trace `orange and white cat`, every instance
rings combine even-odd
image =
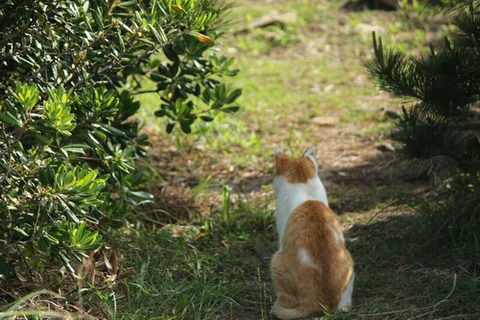
[[[328,206],[326,191],[318,175],[318,167],[315,156],[315,148],[309,147],[300,158],[289,158],[280,147],[275,149],[276,174],[273,183],[276,194],[276,220],[279,239],[279,250],[272,256],[271,267],[272,278],[277,298],[272,310],[273,314],[279,319],[295,319],[321,313],[326,310],[331,311],[339,310],[347,311],[351,306],[354,278],[353,262],[350,254],[345,246],[343,232],[335,214]]]

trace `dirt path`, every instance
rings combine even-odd
[[[317,14],[309,16],[287,1],[281,2],[275,7],[267,1],[250,4],[265,14],[257,13],[257,20],[283,10],[294,19],[294,25],[304,20],[299,26],[248,29],[240,35],[227,39],[223,46],[225,51],[236,58],[242,73],[232,81],[243,88],[242,111],[227,118],[227,124],[221,124],[206,138],[178,137],[152,135],[153,164],[160,174],[157,186],[160,191],[158,196],[170,210],[180,211],[179,217],[187,217],[196,211],[205,216],[219,206],[221,185],[230,185],[239,197],[247,201],[271,201],[272,155],[273,148],[278,145],[286,147],[293,143],[291,152],[299,154],[306,146],[316,146],[321,176],[333,200],[332,207],[340,214],[366,211],[391,198],[393,194],[416,188],[414,181],[418,174],[404,165],[392,165],[398,162],[388,137],[389,128],[386,110],[399,110],[399,101],[391,101],[389,96],[376,90],[363,64],[371,55],[371,30],[384,31],[392,20],[400,20],[396,13],[381,11],[356,13],[339,10],[340,1],[320,2]],[[260,141],[256,151],[249,149],[249,136],[253,133]],[[287,44],[257,44],[281,36],[286,38]],[[236,137],[235,144],[225,139],[222,130],[232,131]],[[241,2],[238,9],[249,15],[248,4]],[[291,28],[298,28],[295,35],[289,35]],[[218,140],[219,146],[213,146],[209,140]],[[247,128],[242,131],[237,129],[238,123]],[[248,160],[238,160],[250,153]],[[172,207],[172,203],[181,203],[177,208]]]

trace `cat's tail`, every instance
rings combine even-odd
[[[286,308],[278,303],[277,301],[272,308],[272,311],[275,316],[280,319],[285,320],[292,319],[296,319],[307,316],[305,313],[297,309],[290,308]]]

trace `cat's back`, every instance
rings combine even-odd
[[[329,255],[333,255],[340,250],[345,250],[344,238],[342,230],[335,213],[326,205],[323,202],[315,200],[307,200],[293,210],[288,220],[283,241],[283,247],[287,250],[292,250],[297,251],[301,249],[308,251],[311,256],[322,259]],[[332,259],[332,256],[327,259]]]
[[[328,308],[333,310],[339,303],[342,294],[345,290],[353,275],[353,261],[345,245],[341,227],[334,212],[321,201],[309,200],[301,204],[292,212],[287,224],[283,241],[283,248],[279,254],[286,270],[297,270],[291,285],[293,292],[298,289],[301,297],[312,303],[312,306],[318,305],[318,301]]]

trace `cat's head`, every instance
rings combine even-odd
[[[275,157],[275,162],[276,172],[277,176],[282,176],[286,178],[289,183],[305,183],[311,179],[317,177],[318,171],[318,165],[315,156],[315,147],[310,147],[306,149],[301,157],[295,158],[291,158],[287,156],[282,148],[278,147],[274,149]]]

